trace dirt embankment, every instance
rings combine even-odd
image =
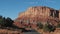
[[[19,30],[12,30],[4,29],[0,29],[0,34],[24,34]]]

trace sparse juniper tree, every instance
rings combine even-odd
[[[2,16],[0,14],[0,19],[2,19]]]
[[[38,22],[37,25],[39,29],[42,29],[43,28],[43,24],[40,22]]]
[[[8,16],[6,19],[6,26],[7,26],[11,27],[14,21],[10,18]]]
[[[43,28],[44,31],[49,31],[50,32],[55,30],[55,26],[52,25],[48,23],[46,23]]]
[[[0,27],[5,25],[5,23],[4,20],[5,22],[4,17],[0,16]]]
[[[59,28],[60,28],[60,21],[59,21],[56,27]]]
[[[8,26],[10,27],[10,25],[11,27],[14,21],[10,18],[9,17],[7,18],[0,16],[0,27],[5,26],[5,27]]]

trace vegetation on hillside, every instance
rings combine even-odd
[[[44,31],[48,31],[51,32],[52,30],[52,33],[55,29],[55,26],[51,25],[48,23],[46,23],[43,28]]]
[[[11,27],[13,25],[14,21],[10,18],[8,17],[6,18],[2,16],[0,16],[0,27],[4,26],[5,27]]]
[[[38,23],[37,24],[38,28],[41,29],[43,28],[43,24],[40,22]]]
[[[13,24],[15,22],[10,18],[8,17],[6,18],[2,16],[0,16],[0,28],[6,28],[10,29],[8,28],[17,29],[15,28],[19,29],[20,28]]]
[[[59,21],[56,27],[59,28],[60,28],[60,21]]]
[[[20,28],[12,24],[15,22],[10,18],[8,17],[6,18],[2,16],[0,16],[0,28],[5,27],[9,27],[16,28],[20,29]],[[41,22],[38,22],[37,25],[38,29],[43,29],[45,31],[49,31],[50,32],[55,30],[57,26],[59,28],[60,28],[60,22],[56,25],[58,26],[51,25],[48,21],[44,26]],[[27,24],[28,22],[30,26],[30,24],[29,20],[28,19]],[[27,29],[27,27],[31,28],[31,25],[30,27],[28,26],[26,26]]]
[[[37,24],[37,25],[39,29],[44,29],[42,30],[51,32],[55,31],[56,27],[53,25],[49,24],[49,22],[48,22],[44,25],[40,22],[38,23]]]

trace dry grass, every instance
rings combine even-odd
[[[22,30],[18,31],[20,30],[12,30],[4,29],[0,29],[0,34],[24,34],[20,31]]]

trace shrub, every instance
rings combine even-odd
[[[41,23],[37,23],[37,27],[38,25],[39,29],[42,29],[43,28],[43,24]]]
[[[60,28],[60,22],[59,22],[56,27],[59,28]]]
[[[49,31],[50,32],[55,30],[55,26],[51,25],[48,23],[47,22],[44,26],[43,30],[45,31]]]

